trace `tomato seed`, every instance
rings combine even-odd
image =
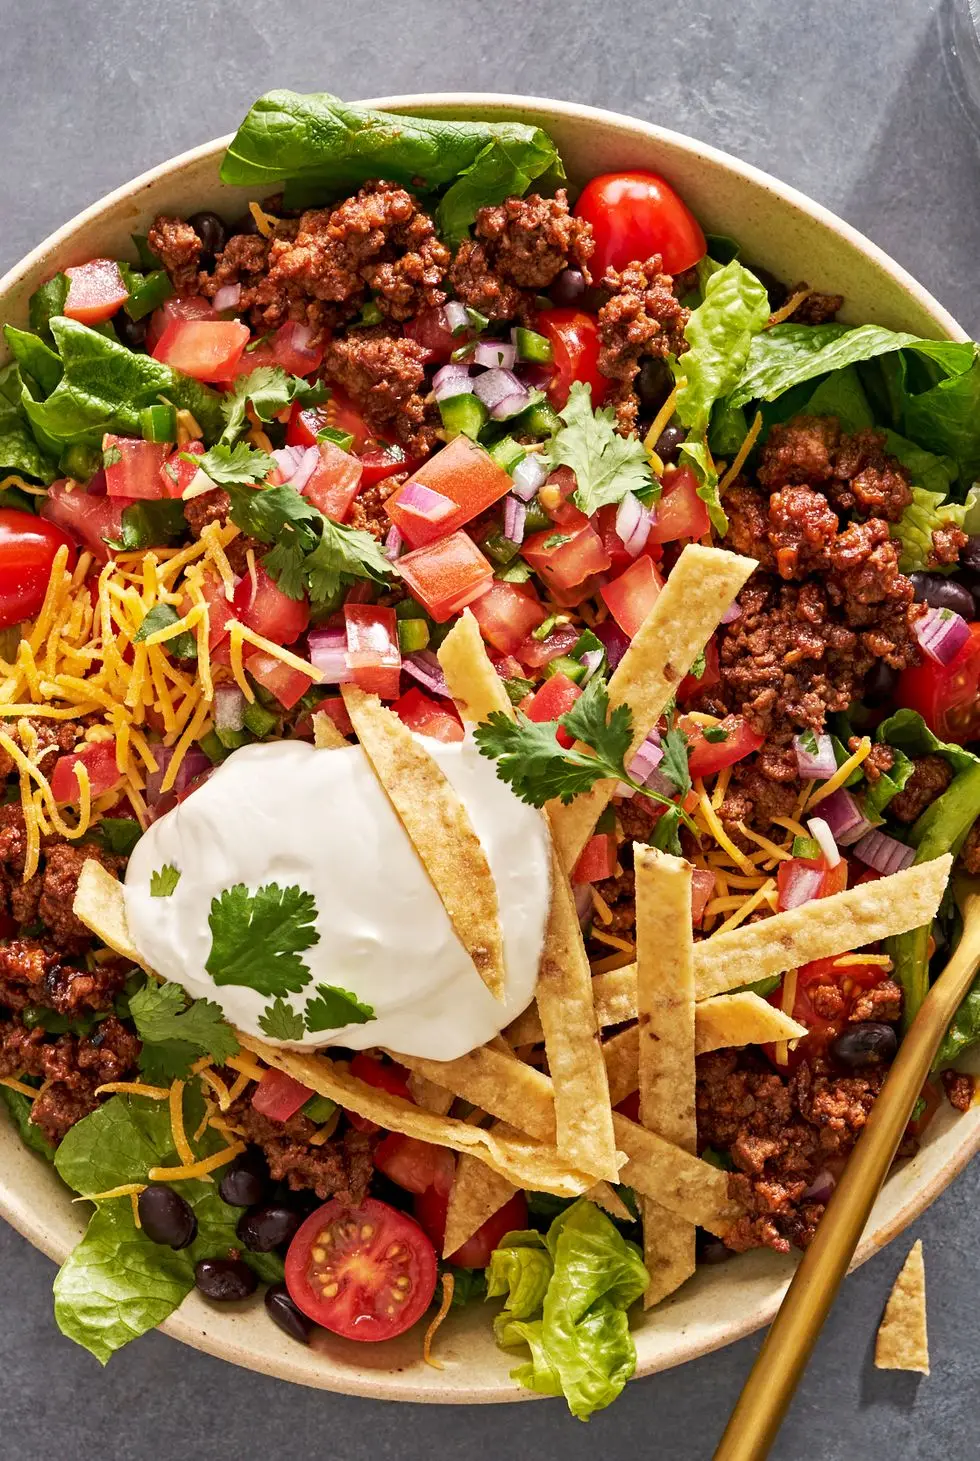
[[[336,1281],[322,1286],[322,1292],[324,1297],[329,1298],[335,1297],[339,1290],[339,1285]]]
[[[366,1240],[372,1237],[374,1233],[374,1229],[372,1225],[366,1224],[360,1228],[360,1236],[362,1240]]]
[[[315,1262],[322,1263],[326,1258],[326,1251],[324,1247],[314,1247],[312,1250],[312,1256]]]

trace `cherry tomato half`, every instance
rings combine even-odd
[[[554,373],[548,389],[549,400],[556,410],[561,410],[567,402],[572,382],[578,380],[590,385],[593,407],[601,405],[611,382],[599,370],[599,342],[597,322],[594,316],[570,306],[539,311],[534,328],[549,340],[552,347]]]
[[[894,696],[896,705],[919,712],[928,726],[940,739],[963,744],[980,737],[980,622],[969,625],[970,635],[949,664],[941,665],[923,654],[921,664],[904,670],[897,681]]]
[[[423,1316],[432,1299],[437,1277],[436,1252],[418,1223],[388,1205],[370,1197],[356,1210],[334,1199],[317,1209],[301,1226],[290,1244],[285,1263],[286,1282],[291,1298],[308,1317],[331,1332],[350,1339],[374,1343],[404,1333]]]
[[[40,611],[48,585],[52,563],[60,546],[66,545],[68,549],[67,569],[73,571],[77,558],[75,543],[60,527],[31,513],[12,509],[0,509],[0,627],[7,627],[33,617]]]
[[[668,273],[676,275],[693,266],[706,253],[706,241],[700,226],[685,203],[663,178],[649,171],[601,174],[584,187],[573,212],[591,224],[596,248],[590,263],[591,274],[598,281],[609,267],[620,270],[633,261],[643,262],[655,254],[659,254]]]
[[[384,1061],[363,1052],[358,1052],[351,1061],[350,1074],[369,1085],[411,1102],[413,1098],[407,1084],[407,1071],[401,1066],[389,1061]],[[348,1120],[359,1131],[373,1133],[380,1129],[376,1122],[349,1111]]]

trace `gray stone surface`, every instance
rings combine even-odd
[[[5,267],[81,207],[153,163],[234,126],[256,95],[274,85],[334,90],[349,97],[425,89],[484,89],[560,96],[631,112],[703,138],[772,171],[836,210],[890,251],[974,332],[980,331],[976,260],[980,229],[977,138],[957,101],[937,0],[742,0],[555,2],[380,0],[366,7],[318,0],[152,0],[0,0],[4,91],[0,191],[0,266]],[[583,1428],[555,1401],[472,1411],[382,1405],[291,1388],[239,1371],[153,1335],[116,1357],[107,1373],[57,1333],[50,1315],[51,1265],[10,1230],[0,1230],[0,1456],[32,1461],[63,1455],[87,1461],[218,1453],[226,1457],[330,1457],[332,1461],[431,1461],[518,1457],[658,1456],[683,1461],[709,1456],[758,1345],[751,1339],[678,1371],[633,1384],[613,1409]],[[777,1457],[853,1461],[906,1451],[925,1461],[976,1457],[976,1285],[980,1179],[976,1167],[940,1199],[914,1230],[848,1280],[775,1451]],[[928,1379],[875,1373],[870,1364],[873,1335],[888,1288],[914,1235],[924,1236],[929,1280],[933,1375]]]

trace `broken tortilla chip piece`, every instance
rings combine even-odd
[[[105,944],[122,957],[143,968],[148,968],[145,960],[133,942],[128,929],[123,886],[103,865],[94,859],[87,859],[82,867],[73,904],[74,915]]]
[[[486,721],[492,712],[498,711],[513,718],[513,710],[503,682],[490,661],[476,620],[470,609],[464,609],[462,615],[443,641],[437,652],[437,657],[446,679],[448,688],[464,722],[473,725]]]
[[[332,717],[324,711],[318,711],[313,714],[312,720],[314,735],[314,746],[318,749],[339,749],[348,747],[350,744],[341,732]]]
[[[455,1179],[449,1196],[442,1256],[447,1258],[458,1251],[486,1222],[508,1202],[518,1189],[502,1175],[492,1170],[482,1160],[464,1153],[458,1157]],[[510,1129],[503,1123],[496,1122],[490,1129],[496,1135],[509,1133]]]
[[[691,908],[692,867],[686,860],[634,842],[636,905],[638,1086],[641,1126],[656,1132],[689,1153],[697,1154],[697,1131],[695,1105],[695,1013]],[[651,1277],[642,1299],[648,1309],[673,1292],[695,1272],[695,1226],[675,1218],[654,1199],[641,1198],[645,1265]]]
[[[455,931],[488,989],[498,1000],[504,996],[506,973],[496,884],[485,853],[464,806],[440,767],[399,718],[384,707],[379,699],[350,684],[342,686],[344,702],[362,748],[412,842],[444,906]]]
[[[922,1240],[914,1243],[896,1280],[887,1302],[883,1318],[877,1333],[874,1364],[877,1368],[912,1371],[928,1375],[930,1371],[928,1344],[925,1278]]]
[[[720,549],[690,544],[684,548],[654,604],[608,682],[610,711],[626,703],[632,710],[633,739],[627,763],[657,723],[671,697],[757,565],[755,560]],[[615,789],[616,781],[602,780],[568,804],[551,803],[549,809],[554,836],[563,867],[571,871]]]

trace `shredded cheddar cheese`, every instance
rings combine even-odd
[[[168,1095],[171,1126],[175,1150],[185,1165],[192,1165],[197,1159],[186,1137],[183,1115],[183,1097],[185,1086],[184,1080],[173,1080]]]
[[[591,937],[611,947],[632,954],[636,951],[633,943],[599,929],[594,928]]]
[[[98,1202],[123,1197],[136,1197],[145,1190],[146,1184],[134,1182],[118,1186],[98,1193],[86,1194],[72,1199],[73,1203],[85,1201]]]
[[[765,328],[769,329],[788,320],[799,307],[814,291],[808,286],[799,289],[792,294],[779,309],[770,314]]]
[[[808,811],[843,786],[853,772],[857,769],[870,753],[871,747],[870,738],[864,736],[855,752],[839,767],[834,775],[809,797],[806,807]]]
[[[686,382],[686,378],[681,378],[677,383],[663,404],[656,416],[643,442],[644,447],[648,454],[654,455],[657,442],[673,416],[679,391]],[[662,472],[662,463],[659,468]]]
[[[591,900],[595,911],[601,922],[606,925],[612,923],[613,915],[606,901],[594,886],[590,887]]]
[[[798,979],[798,970],[794,968],[785,973],[781,994],[781,1008],[783,1013],[791,1016],[795,1003]],[[788,1063],[789,1042],[785,1041],[777,1041],[775,1045],[775,1057],[778,1064],[784,1065]]]
[[[0,1079],[0,1085],[1,1085],[18,1093],[25,1096],[32,1101],[38,1096],[38,1090],[13,1077],[4,1077]]]
[[[158,1166],[149,1169],[148,1176],[151,1181],[170,1182],[180,1180],[210,1180],[210,1174],[231,1161],[245,1149],[245,1141],[238,1140],[219,1152],[187,1165],[170,1167]]]
[[[747,827],[742,821],[738,821],[736,825],[741,833],[766,851],[770,857],[779,860],[791,860],[792,853],[783,848],[778,846],[769,839]]]
[[[871,965],[889,971],[893,968],[893,960],[887,955],[865,954],[849,954],[836,957],[833,962],[835,967],[842,968]]]
[[[751,873],[754,867],[748,857],[738,849],[727,834],[714,809],[702,785],[698,794],[698,804],[700,819],[717,844],[744,873]]]
[[[741,906],[714,932],[719,933],[727,932],[737,927],[765,901],[768,901],[768,895],[776,891],[776,884],[770,879],[759,888],[756,893],[741,903]]]
[[[761,412],[757,412],[754,420],[735,457],[719,483],[718,487],[719,495],[723,494],[739,475],[761,432],[763,421]]]
[[[258,231],[262,236],[267,238],[271,236],[278,221],[275,216],[265,212],[257,201],[250,201],[248,206]]]
[[[95,1095],[116,1094],[137,1095],[156,1100],[169,1100],[171,1090],[140,1082],[133,1082],[119,1081],[106,1083],[96,1088]]]

